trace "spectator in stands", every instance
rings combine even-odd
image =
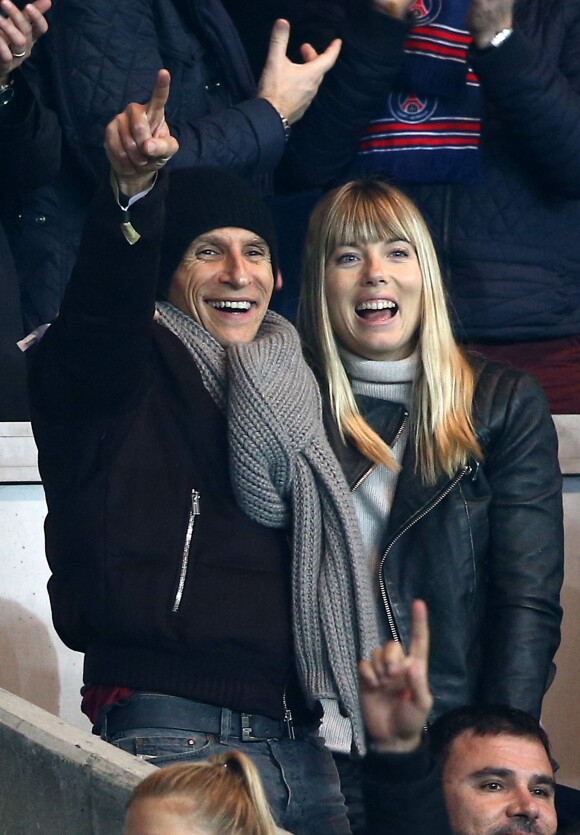
[[[38,0],[25,6],[22,11],[9,0],[5,0],[1,5],[0,22],[0,178],[2,182],[2,197],[0,209],[0,421],[20,421],[28,419],[24,358],[16,343],[22,336],[19,287],[9,241],[23,194],[55,177],[60,159],[60,133],[55,115],[41,105],[30,80],[25,77],[22,66],[29,58],[36,42],[48,29],[44,15],[50,7],[50,0]]]
[[[328,430],[352,491],[366,550],[368,576],[382,640],[393,638],[407,645],[409,633],[408,609],[414,597],[426,600],[433,624],[430,684],[434,697],[434,717],[455,706],[474,703],[506,703],[539,716],[544,693],[552,678],[552,658],[559,644],[561,612],[559,598],[563,566],[562,503],[555,430],[540,388],[529,376],[463,352],[452,337],[438,264],[429,233],[417,208],[400,192],[380,180],[351,182],[327,194],[313,211],[308,232],[298,322],[308,358],[318,378],[327,406]],[[349,801],[348,776],[352,772],[350,724],[334,699],[324,699],[323,735],[337,755],[345,795]]]
[[[237,173],[267,191],[291,134],[291,127],[305,113],[323,77],[339,55],[340,43],[336,41],[319,57],[306,45],[303,50],[304,63],[292,63],[286,56],[290,26],[282,19],[274,24],[268,57],[257,86],[236,30],[219,0],[127,0],[121,6],[114,0],[58,0],[44,55],[50,76],[54,106],[59,115],[64,137],[63,169],[58,186],[38,191],[27,204],[29,214],[46,218],[40,236],[34,227],[22,231],[16,258],[26,300],[25,318],[28,329],[54,319],[76,256],[85,208],[108,165],[101,142],[107,123],[130,102],[147,102],[158,70],[168,68],[173,79],[172,94],[167,106],[167,120],[182,149],[176,167],[213,166]]]
[[[549,745],[545,732],[530,714],[502,705],[481,705],[461,707],[444,714],[424,734],[432,704],[427,680],[429,635],[424,602],[415,600],[411,616],[412,629],[408,652],[397,642],[389,642],[373,653],[369,662],[360,662],[361,704],[369,738],[369,752],[363,763],[363,782],[368,821],[367,835],[513,835],[520,832],[553,835],[557,812],[558,835],[578,835],[580,815],[580,792],[555,784]]]
[[[85,653],[83,708],[103,738],[156,764],[201,759],[234,746],[256,762],[277,821],[295,833],[348,833],[349,828],[334,761],[319,736],[318,698],[333,692],[352,720],[354,750],[364,752],[364,733],[358,697],[357,663],[378,643],[360,544],[358,528],[348,489],[322,427],[320,395],[292,325],[266,309],[277,278],[277,254],[271,216],[248,183],[215,168],[175,171],[169,182],[161,170],[178,149],[164,119],[170,76],[162,69],[148,105],[131,104],[107,128],[106,149],[113,168],[117,203],[108,188],[99,194],[86,226],[80,257],[59,315],[36,348],[31,367],[31,409],[47,503],[46,548],[52,573],[49,588],[55,626],[66,645]]]
[[[369,661],[361,661],[359,666],[361,706],[369,740],[369,752],[363,762],[362,770],[368,835],[451,835],[443,796],[440,771],[432,756],[428,737],[424,733],[433,704],[428,682],[429,648],[429,633],[426,607],[423,601],[415,600],[411,609],[411,630],[406,652],[400,642],[390,641],[374,651]]]
[[[538,721],[525,712],[504,706],[483,706],[461,707],[445,714],[430,728],[429,735],[432,749],[441,766],[444,794],[453,832],[457,835],[506,835],[525,831],[537,835],[555,835],[557,824],[555,805],[555,782],[548,739]]]
[[[580,5],[564,0],[444,0],[376,0],[385,13],[377,13],[360,66],[375,83],[377,74],[383,72],[382,90],[372,102],[368,86],[337,68],[328,81],[332,94],[318,100],[302,129],[311,152],[301,160],[306,178],[322,185],[361,171],[378,173],[400,185],[424,214],[435,240],[444,278],[457,316],[459,340],[477,345],[485,354],[537,375],[554,413],[580,411],[580,247],[576,233],[580,220],[580,86]],[[302,32],[319,48],[349,26],[349,17],[358,13],[359,3],[342,0],[306,0]]]
[[[141,782],[132,793],[128,804],[124,835],[181,835],[274,835],[283,831],[277,828],[270,812],[258,772],[249,758],[239,751],[231,750],[201,763],[184,763],[161,769]]]

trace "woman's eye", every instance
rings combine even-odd
[[[389,252],[389,256],[398,259],[406,258],[409,254],[408,250],[401,248],[395,248]]]
[[[336,261],[337,264],[345,264],[354,262],[358,260],[357,254],[349,252],[350,253],[343,253],[337,256]]]

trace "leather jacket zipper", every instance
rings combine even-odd
[[[190,547],[193,534],[196,516],[200,513],[199,505],[200,493],[196,490],[192,488],[191,495],[191,501],[185,539],[182,554],[181,567],[178,585],[172,608],[173,613],[177,612],[180,606],[188,570],[189,556]]]
[[[472,471],[471,465],[466,465],[461,469],[443,491],[437,495],[428,507],[405,526],[388,545],[381,560],[379,568],[379,582],[381,594],[393,640],[398,643],[402,642],[396,625],[395,618],[390,603],[383,572],[384,564],[389,553],[396,542],[411,528],[422,519],[444,500],[447,496],[464,477],[464,476]]]
[[[371,473],[375,470],[378,465],[375,463],[368,467],[351,487],[349,492],[355,492]],[[409,416],[409,412],[405,410],[403,418],[398,430],[389,446],[393,448],[400,437],[406,425]]]

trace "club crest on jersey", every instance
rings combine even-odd
[[[426,25],[434,22],[440,16],[442,5],[442,0],[414,0],[409,8],[409,12],[413,17],[415,26],[422,25]]]
[[[404,123],[415,124],[427,121],[435,112],[437,108],[438,100],[432,97],[429,98],[421,97],[415,94],[405,93],[392,93],[389,98],[389,108],[391,113],[395,120]]]

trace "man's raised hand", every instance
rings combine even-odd
[[[427,723],[433,702],[428,683],[429,634],[426,605],[423,601],[417,600],[412,603],[412,635],[408,655],[404,651],[401,644],[391,641],[374,651],[370,661],[361,661],[359,665],[359,683],[362,712],[368,734],[376,750],[384,752],[406,752],[414,750],[420,745],[423,728]]]
[[[341,41],[335,38],[323,53],[318,54],[311,45],[305,44],[300,48],[305,64],[294,63],[287,57],[287,53],[290,31],[290,25],[286,20],[280,19],[275,22],[272,32],[267,59],[258,87],[258,97],[268,100],[276,110],[292,124],[300,119],[312,101],[327,71],[333,67],[340,53]]]
[[[149,102],[145,104],[131,103],[108,124],[105,134],[105,151],[116,175],[120,190],[127,196],[132,196],[148,188],[157,172],[177,153],[179,146],[177,140],[172,136],[165,120],[165,107],[170,93],[170,73],[163,69],[158,71],[154,88]]]

